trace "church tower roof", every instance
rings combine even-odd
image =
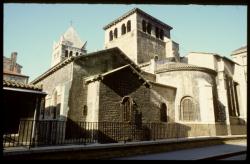
[[[83,42],[80,38],[76,31],[73,27],[74,26],[70,26],[64,34],[63,33],[62,39],[63,41],[67,41],[71,42],[72,45],[70,46],[74,47],[81,48],[83,47],[85,43],[83,43]]]

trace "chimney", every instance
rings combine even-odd
[[[11,64],[10,71],[14,71],[15,69],[17,57],[17,52],[12,52],[11,55]]]

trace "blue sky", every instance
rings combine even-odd
[[[31,81],[50,68],[53,41],[58,41],[59,37],[69,28],[71,20],[82,41],[87,41],[87,50],[90,52],[103,49],[104,45],[104,32],[102,28],[110,22],[135,7],[137,7],[160,20],[173,27],[171,33],[171,37],[175,42],[179,43],[181,56],[185,56],[189,52],[195,51],[204,52],[211,52],[221,54],[219,55],[230,57],[230,53],[236,49],[247,44],[247,6],[219,6],[197,5],[129,5],[107,4],[4,4],[4,56],[9,57],[12,51],[18,52],[17,62],[23,66],[22,73],[29,76]]]

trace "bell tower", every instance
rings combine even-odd
[[[83,55],[87,53],[86,46],[87,42],[82,42],[82,41],[76,31],[71,24],[71,25],[67,30],[60,38],[58,42],[54,42],[53,47],[52,58],[51,67],[52,67],[62,61],[72,56],[76,56]]]
[[[149,63],[151,59],[165,60],[163,59],[170,58],[174,61],[179,61],[179,45],[175,42],[171,40],[170,33],[172,27],[155,18],[143,11],[137,8],[135,8],[116,19],[104,27],[105,33],[105,48],[109,48],[116,47],[120,48],[127,56],[137,64]]]

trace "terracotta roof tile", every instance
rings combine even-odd
[[[3,87],[19,88],[25,89],[36,90],[40,91],[42,90],[42,86],[35,85],[22,83],[18,82],[12,81],[3,80]]]

